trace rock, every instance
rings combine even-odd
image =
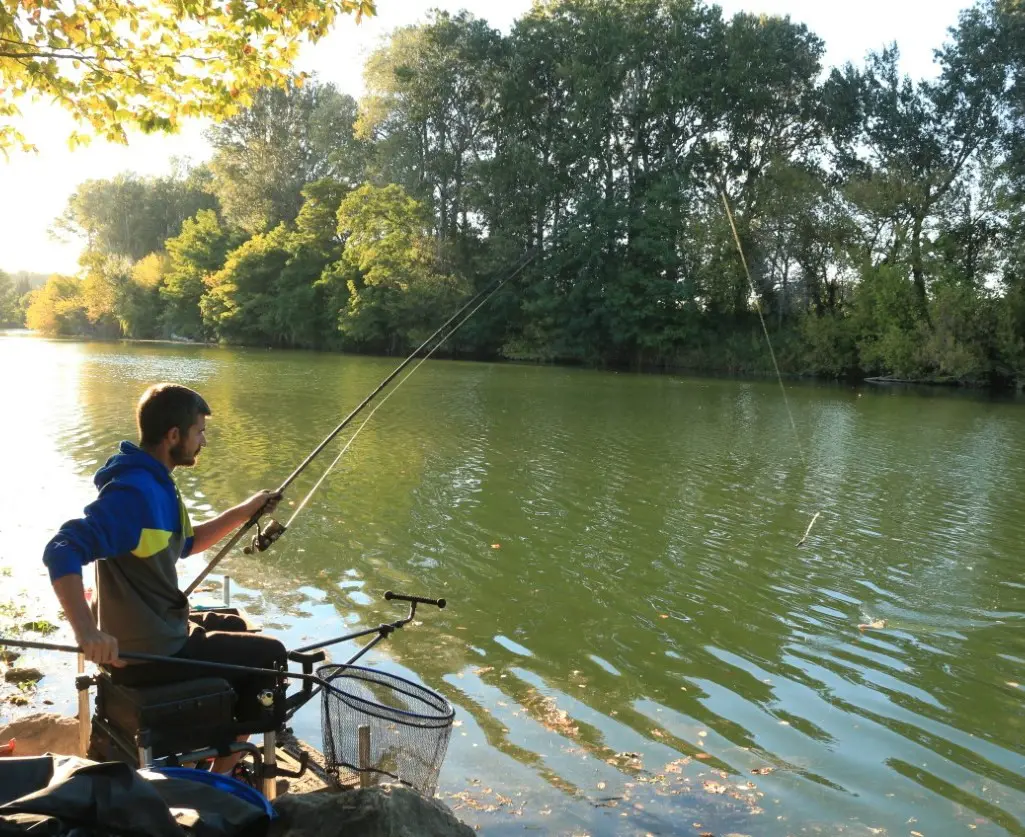
[[[6,665],[10,665],[22,656],[21,652],[10,648],[0,648],[0,662]]]
[[[47,753],[83,756],[79,748],[78,725],[77,719],[53,713],[35,713],[21,718],[0,729],[0,741],[6,742],[13,738],[16,739],[16,752],[18,756],[41,755]]]
[[[28,667],[13,667],[6,670],[4,674],[4,680],[9,683],[13,683],[36,682],[44,677],[43,673],[37,669]]]
[[[400,785],[383,785],[377,787],[340,792],[324,792],[295,796],[284,796],[274,803],[280,818],[272,822],[268,837],[404,837],[473,837],[476,831],[459,821],[447,806],[435,799],[426,799],[410,789]]]

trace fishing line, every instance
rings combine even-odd
[[[409,364],[436,338],[441,338],[420,363],[429,356],[457,329],[502,287],[526,268],[538,256],[539,248],[535,248],[524,255],[519,264],[509,274],[476,293],[428,337],[408,356],[370,393],[339,424],[296,468],[277,489],[275,494],[280,495],[346,426]],[[256,525],[258,533],[254,540],[253,551],[263,551],[288,529],[272,521],[266,534],[259,529],[259,520],[263,513],[262,508],[241,526],[183,592],[186,596],[190,595],[249,529]],[[450,330],[446,331],[456,320],[460,321]],[[467,316],[459,319],[468,310]]]
[[[404,383],[426,362],[447,337],[453,333],[472,317],[476,311],[486,303],[491,296],[499,290],[500,286],[495,288],[486,296],[441,340],[400,380],[374,408],[349,439],[332,462],[297,507],[285,525],[286,529],[290,527],[297,516],[350,447],[359,434],[376,413],[399,388]]]
[[[803,467],[807,470],[807,463],[794,417],[788,400],[782,375],[772,345],[760,302],[759,295],[755,287],[743,250],[732,212],[725,191],[721,191],[721,196],[745,274],[749,285],[778,381],[800,459]],[[821,512],[817,510],[797,546],[803,546]]]

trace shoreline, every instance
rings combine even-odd
[[[593,364],[564,360],[536,360],[503,356],[479,357],[439,352],[432,359],[457,362],[488,363],[517,366],[546,367],[650,376],[672,375],[729,381],[771,381],[776,379],[775,371],[740,370],[666,363],[634,364]],[[934,377],[922,378],[906,377],[894,374],[874,375],[856,374],[829,376],[795,372],[781,372],[780,376],[784,381],[809,383],[822,386],[916,388],[937,391],[1013,396],[1025,394],[1025,380],[1007,382],[1002,384]],[[307,352],[320,355],[381,359],[400,359],[406,356],[348,351],[326,348],[290,347],[167,338],[108,338],[79,335],[49,336],[23,328],[0,329],[0,336],[34,337],[62,342],[189,347],[212,349],[248,349],[285,352]]]

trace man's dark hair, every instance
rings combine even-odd
[[[211,415],[211,411],[205,400],[196,392],[184,386],[167,383],[161,383],[149,387],[140,398],[137,408],[136,415],[141,444],[149,446],[157,445],[173,427],[177,427],[183,437],[189,430],[198,420],[200,415],[207,416]]]

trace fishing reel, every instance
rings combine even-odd
[[[243,553],[248,555],[258,552],[262,552],[267,549],[285,533],[286,527],[275,520],[271,519],[266,528],[262,529],[258,520],[256,524],[257,528],[257,532],[252,538],[249,546],[243,547]]]

